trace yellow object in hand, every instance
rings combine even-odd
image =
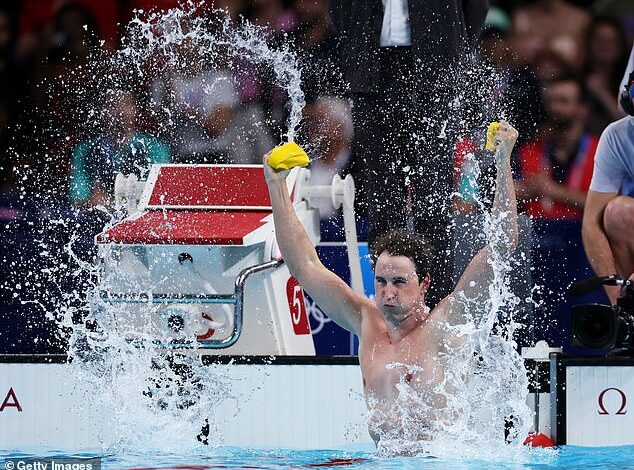
[[[268,163],[275,171],[288,170],[296,166],[305,167],[309,164],[309,158],[305,151],[300,146],[294,142],[289,142],[273,149],[269,156]]]
[[[489,151],[496,151],[495,139],[495,135],[500,126],[500,122],[491,122],[487,129],[486,142],[485,149]]]

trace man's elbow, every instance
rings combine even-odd
[[[301,284],[307,275],[305,273],[305,269],[302,269],[300,265],[289,262],[286,260],[284,260],[289,270],[290,275],[294,278]]]
[[[289,270],[290,274],[301,284],[306,284],[306,281],[314,277],[314,272],[317,267],[313,260],[308,261],[299,263],[289,262],[285,260]]]

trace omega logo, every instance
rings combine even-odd
[[[627,402],[627,398],[624,392],[617,388],[612,387],[606,389],[601,392],[598,398],[598,403],[600,408],[598,411],[598,415],[607,415],[611,414],[606,410],[604,403],[604,398],[607,392],[612,391],[612,390],[616,392],[620,395],[621,402],[620,407],[616,413],[613,414],[620,415],[625,415],[627,411],[625,409]]]
[[[18,412],[23,412],[22,408],[12,387],[10,387],[5,397],[0,406],[0,412],[4,411],[6,407],[7,408],[11,407],[16,408]]]

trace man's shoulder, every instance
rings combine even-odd
[[[608,125],[601,135],[595,159],[601,161],[608,159],[611,160],[621,160],[624,158],[629,158],[634,151],[634,117],[627,116]]]
[[[634,140],[634,116],[627,116],[620,119],[609,124],[603,132],[601,137],[604,137],[621,140],[625,139]]]
[[[439,303],[430,313],[428,318],[429,322],[433,324],[437,328],[445,333],[452,329],[452,327],[466,322],[463,311],[463,302],[455,292],[452,292]]]
[[[437,326],[442,325],[446,325],[449,321],[451,317],[452,306],[453,300],[453,294],[450,294],[442,300],[431,310],[427,316],[427,323]]]
[[[366,298],[362,303],[360,310],[362,322],[362,326],[361,337],[366,341],[373,341],[376,336],[387,332],[387,328],[384,317],[382,313],[373,301]]]

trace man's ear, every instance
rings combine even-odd
[[[425,294],[429,291],[430,283],[430,277],[429,273],[426,273],[423,279],[420,283],[421,294]]]

